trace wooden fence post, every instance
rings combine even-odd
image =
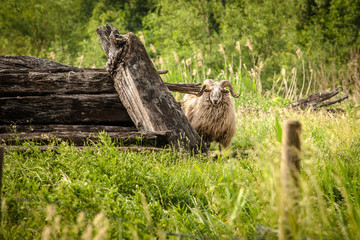
[[[299,179],[300,175],[300,159],[299,155],[300,151],[300,139],[301,125],[298,121],[290,120],[286,120],[283,124],[282,147],[281,176],[281,193],[279,219],[279,231],[278,236],[280,240],[295,239],[298,231],[298,203],[300,199]]]

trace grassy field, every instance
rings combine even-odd
[[[177,152],[144,153],[118,152],[106,134],[100,134],[101,143],[81,151],[66,143],[58,143],[59,151],[40,152],[34,143],[23,144],[30,149],[26,152],[9,151],[5,155],[2,196],[0,239],[194,239],[277,239],[279,208],[279,177],[281,153],[281,122],[286,119],[297,119],[302,125],[301,198],[300,202],[298,239],[360,239],[360,121],[355,108],[345,103],[341,105],[345,113],[329,114],[325,111],[283,112],[279,107],[287,102],[280,98],[265,98],[254,95],[244,95],[236,100],[237,112],[237,132],[232,144],[226,151],[224,161],[213,161],[211,156],[200,155],[191,156]],[[271,113],[240,111],[244,107],[263,107]],[[212,146],[212,155],[216,154],[216,146]]]

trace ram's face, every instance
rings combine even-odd
[[[223,93],[227,91],[228,90],[223,89],[218,82],[215,82],[214,85],[209,88],[210,94],[210,100],[213,105],[216,105],[220,103],[222,99],[223,95]]]

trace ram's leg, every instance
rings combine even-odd
[[[223,156],[221,144],[219,142],[219,153],[215,155],[213,159],[214,161],[222,159]]]
[[[219,150],[220,154],[219,152],[221,159],[223,156],[222,147],[220,143],[219,144]]]
[[[210,153],[210,143],[208,142],[204,142],[205,146],[207,150],[206,154],[209,155]]]

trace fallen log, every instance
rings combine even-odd
[[[98,133],[80,132],[71,131],[69,132],[50,132],[42,133],[44,132],[22,133],[4,133],[0,134],[1,144],[10,145],[18,145],[25,142],[29,142],[29,141],[44,145],[48,144],[54,141],[58,141],[59,142],[64,141],[72,143],[75,145],[83,145],[87,143],[87,142],[98,143],[99,141]],[[116,142],[120,145],[135,145],[133,144],[155,146],[160,147],[168,145],[171,132],[167,131],[151,132],[140,132],[136,131],[134,132],[107,132],[107,134],[111,139],[112,141]]]
[[[96,30],[108,61],[106,65],[106,69],[110,74],[114,82],[115,88],[119,95],[121,101],[127,109],[130,116],[138,130],[143,131],[164,131],[169,130],[172,132],[170,142],[175,148],[182,148],[191,151],[197,152],[201,146],[201,140],[199,136],[189,123],[177,102],[171,94],[156,71],[153,64],[148,55],[145,48],[139,40],[132,32],[121,36],[114,26],[108,24],[98,28]],[[201,150],[207,152],[203,145]]]
[[[48,143],[55,139],[70,141],[74,144],[81,145],[90,140],[95,142],[96,138],[88,138],[101,131],[107,132],[113,140],[126,141],[126,144],[135,144],[165,145],[170,143],[168,135],[164,137],[155,132],[156,137],[149,133],[143,134],[137,131],[126,110],[117,95],[112,78],[105,69],[81,69],[63,64],[39,58],[24,56],[0,56],[0,136],[1,142],[11,144],[27,141],[38,141],[44,143]],[[169,84],[169,89],[182,92],[189,90],[193,92],[200,88],[193,84]],[[157,74],[165,74],[168,70],[159,70]],[[143,136],[142,141],[139,141],[139,134]]]
[[[42,69],[30,70],[19,70],[15,69],[10,72],[0,72],[0,87],[1,97],[24,96],[41,96],[53,94],[101,94],[116,93],[113,80],[105,69],[84,69],[78,72],[70,71],[66,72],[53,70],[52,73]],[[194,83],[186,84],[182,83],[178,84],[170,83],[164,83],[170,91],[193,94],[197,94],[200,89],[200,83]]]
[[[326,107],[340,102],[348,98],[348,95],[346,94],[342,95],[341,97],[331,100],[330,100],[326,102],[324,102],[318,105],[317,108],[324,107]]]
[[[49,60],[28,56],[14,56],[0,55],[0,87],[1,97],[37,95],[38,96],[53,94],[89,94],[112,93],[116,93],[113,80],[109,74],[105,69],[100,69],[78,68]],[[200,89],[200,83],[192,83],[188,84],[182,83],[178,84],[170,83],[164,83],[170,91],[185,93],[196,94]],[[157,74],[166,74],[168,70],[158,70]]]
[[[129,126],[133,125],[127,112],[116,94],[81,94],[77,95],[59,95],[37,96],[11,97],[6,97],[0,98],[0,124],[52,124],[56,123],[63,124],[97,124],[122,125]]]
[[[299,100],[293,103],[292,103],[285,108],[290,109],[288,108],[296,109],[300,109],[304,110],[305,109],[310,108],[314,110],[317,110],[322,107],[326,107],[342,101],[348,98],[347,94],[342,95],[341,97],[333,100],[329,100],[331,98],[336,95],[341,91],[343,90],[342,87],[339,87],[332,91],[322,91],[311,95],[305,98]]]
[[[52,124],[41,125],[39,124],[28,124],[22,125],[16,124],[18,125],[8,125],[0,126],[0,133],[31,133],[35,132],[39,133],[56,132],[73,132],[71,131],[78,132],[97,133],[102,131],[109,132],[135,132],[138,130],[133,126],[121,126],[99,125],[88,125],[56,124],[58,125]]]
[[[116,93],[112,80],[107,72],[100,69],[97,71],[90,70],[77,72],[71,71],[65,72],[59,71],[47,72],[43,72],[39,70],[33,71],[12,70],[11,73],[0,73],[0,87],[1,97],[22,96],[41,96],[53,94],[110,94],[108,93],[116,94]]]
[[[68,69],[65,71],[78,71],[78,68],[57,62],[51,61],[41,58],[29,56],[19,56],[5,55],[1,55],[0,60],[0,68],[1,70],[6,69]]]

